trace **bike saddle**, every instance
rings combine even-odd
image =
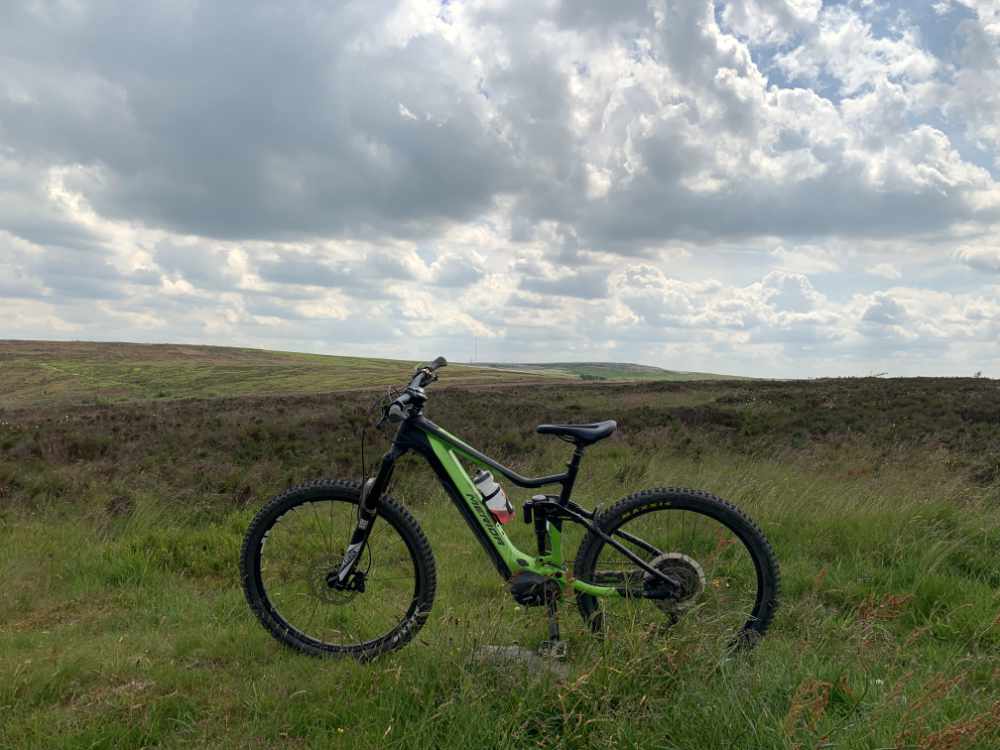
[[[617,423],[613,420],[606,420],[600,422],[578,425],[541,424],[535,430],[540,434],[551,434],[556,435],[563,439],[581,446],[590,445],[611,435],[617,429]]]

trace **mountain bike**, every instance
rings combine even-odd
[[[572,593],[585,624],[599,635],[613,628],[639,628],[643,637],[665,635],[677,628],[716,639],[728,649],[753,646],[771,624],[779,594],[779,569],[770,545],[758,527],[739,508],[704,491],[663,487],[636,492],[597,513],[586,509],[572,499],[584,450],[615,433],[616,422],[539,425],[536,432],[557,437],[574,446],[564,472],[538,477],[523,476],[452,435],[424,416],[428,388],[447,362],[443,357],[417,369],[406,389],[382,405],[381,421],[399,426],[375,476],[363,482],[322,480],[295,487],[273,498],[252,520],[242,546],[240,571],[247,602],[261,623],[279,641],[306,654],[367,659],[406,645],[427,621],[436,593],[436,567],[429,542],[412,514],[387,492],[396,461],[411,450],[427,461],[519,605],[546,607],[549,637],[542,647],[553,655],[565,653],[557,616],[559,602]],[[560,485],[557,494],[537,494],[523,504],[522,519],[533,528],[538,553],[532,555],[514,546],[480,489],[483,470],[491,469],[524,489]],[[562,532],[566,523],[579,524],[586,530],[570,570],[563,555]],[[474,482],[464,464],[482,467]]]

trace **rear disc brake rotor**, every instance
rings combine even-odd
[[[681,591],[676,599],[654,599],[655,605],[666,613],[676,616],[692,607],[706,588],[706,580],[704,572],[698,562],[683,553],[673,552],[662,554],[649,561],[650,566],[677,579],[681,584]],[[647,588],[654,588],[658,582],[649,572],[644,575],[644,583]]]

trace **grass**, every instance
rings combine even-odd
[[[412,372],[416,363],[379,359],[320,355],[222,347],[64,342],[0,341],[0,408],[45,403],[73,404],[82,402],[101,403],[142,400],[339,391],[400,384]],[[452,383],[481,385],[514,383],[539,378],[511,372],[453,364],[448,372]]]
[[[252,620],[237,583],[236,563],[243,530],[263,501],[290,484],[321,476],[359,474],[358,437],[370,396],[354,393],[151,401],[65,407],[42,405],[0,411],[0,737],[0,747],[35,748],[245,747],[762,748],[925,748],[929,750],[986,750],[1000,743],[1000,489],[990,469],[1000,446],[1000,427],[988,417],[998,401],[991,381],[846,381],[795,383],[585,384],[433,391],[431,418],[526,473],[554,469],[566,460],[566,446],[532,432],[539,421],[618,417],[623,429],[586,453],[578,498],[584,505],[605,504],[642,487],[679,484],[709,489],[746,509],[764,527],[782,563],[784,596],[772,630],[751,657],[724,663],[704,645],[675,639],[650,642],[626,631],[600,642],[586,634],[571,602],[562,609],[570,650],[568,678],[477,663],[472,654],[480,643],[538,645],[546,633],[542,610],[517,608],[432,476],[413,459],[401,463],[394,492],[417,516],[433,545],[440,578],[430,622],[409,647],[369,664],[311,659],[282,649]],[[518,522],[509,527],[519,547],[530,549],[529,528]],[[384,444],[368,436],[368,461]],[[573,531],[565,542],[571,554],[581,536]]]

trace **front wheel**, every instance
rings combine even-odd
[[[680,582],[682,587],[669,598],[648,598],[642,594],[655,594],[658,581],[592,531],[584,537],[575,561],[574,575],[583,581],[633,592],[630,596],[598,597],[580,594],[576,599],[582,616],[595,632],[638,629],[645,636],[668,633],[686,641],[711,642],[724,646],[751,646],[768,630],[777,605],[780,582],[778,566],[769,543],[754,523],[737,507],[706,492],[672,487],[642,491],[625,498],[594,519],[596,526],[652,566]]]
[[[330,577],[338,571],[357,519],[360,485],[355,482],[322,480],[293,488],[272,499],[255,517],[246,534],[241,553],[240,570],[246,598],[255,615],[276,639],[299,651],[318,656],[353,656],[364,660],[405,645],[422,626],[431,609],[436,587],[435,564],[428,541],[408,510],[391,497],[383,497],[365,550],[359,561],[350,591],[329,586]]]

